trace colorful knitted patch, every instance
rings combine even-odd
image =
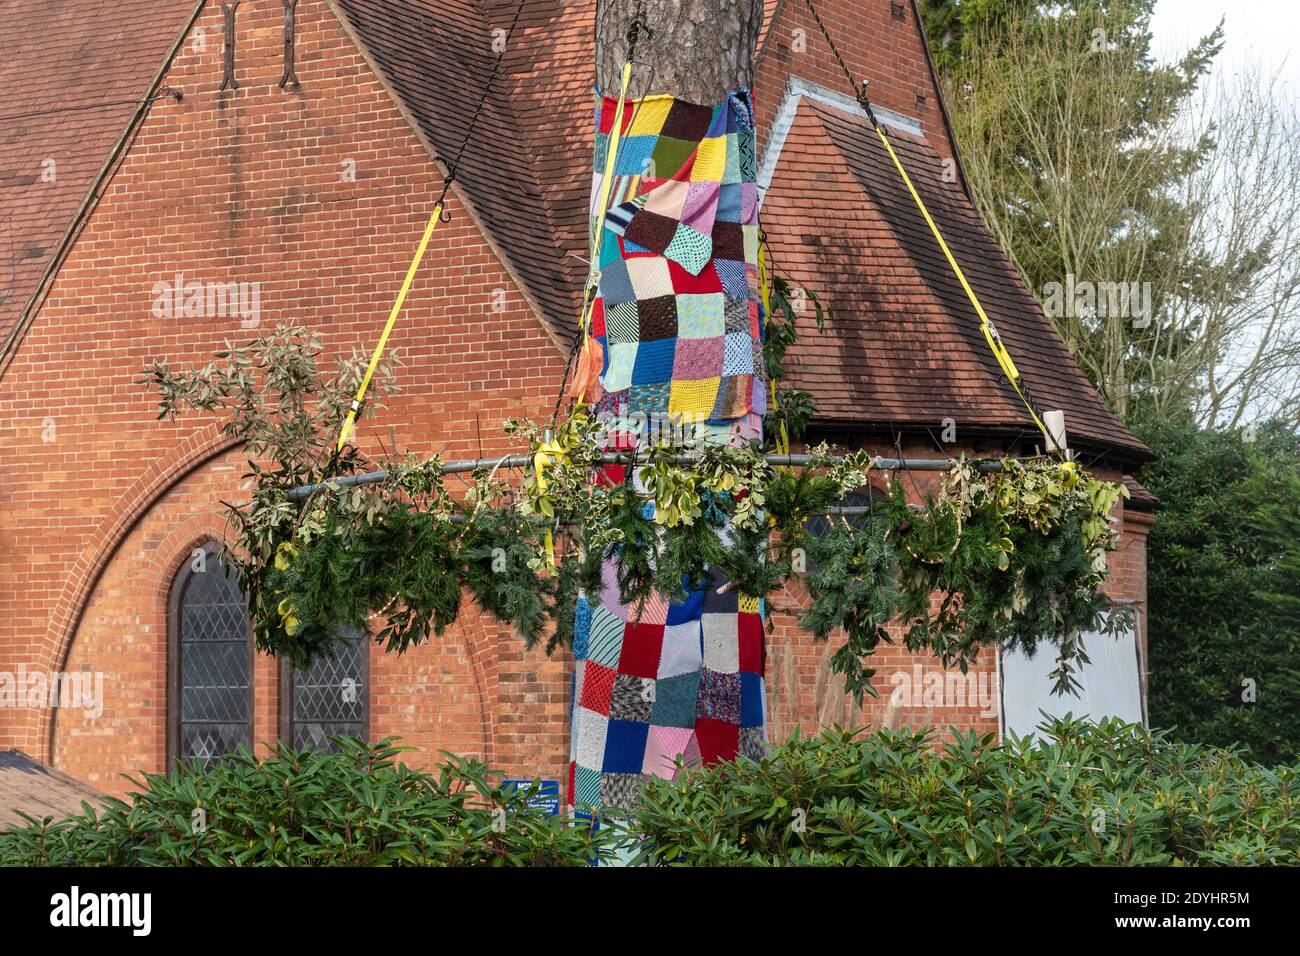
[[[766,752],[762,605],[759,601],[717,591],[723,581],[716,574],[705,589],[690,593],[683,602],[643,609],[640,620],[617,602],[617,589],[608,587],[599,596],[580,596],[574,647],[576,660],[573,697],[569,803],[587,811],[607,807],[630,810],[642,783],[653,775],[672,780],[680,762],[710,764],[743,756],[761,760]]]
[[[763,324],[757,277],[758,225],[754,115],[749,91],[737,91],[712,108],[661,95],[626,102],[610,193],[611,207],[601,221],[598,254],[599,282],[592,314],[592,333],[603,349],[602,385],[607,393],[627,393],[642,412],[691,416],[694,420],[721,423],[766,410],[765,369],[761,356]],[[594,218],[618,100],[606,97],[597,99],[596,168],[592,193]]]

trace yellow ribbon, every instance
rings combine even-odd
[[[998,334],[995,326],[987,315],[970,284],[881,127],[876,125],[876,131],[958,280],[980,319],[982,332],[994,356],[1008,381],[1028,411],[1031,418],[1047,440],[1048,447],[1053,443],[1047,428],[1022,390],[1019,384],[1020,374]]]
[[[758,253],[758,271],[760,294],[765,321],[771,322],[771,301],[770,278],[767,260],[767,247],[765,242],[760,242]],[[778,433],[776,437],[776,449],[779,454],[789,454],[789,437],[785,421],[778,417]],[[775,416],[779,411],[779,403],[775,380],[770,379],[769,383],[772,411]]]
[[[545,474],[547,470],[564,460],[567,456],[567,449],[552,440],[539,443],[534,452],[533,459],[536,476],[538,495],[544,495],[549,484]]]
[[[536,478],[537,493],[539,497],[544,496],[549,484],[545,473],[567,458],[567,449],[553,439],[538,444],[534,451],[533,462]],[[549,527],[544,534],[544,542],[547,568],[556,567],[553,533]]]
[[[391,310],[384,329],[354,398],[338,439],[337,451],[341,451],[352,436],[358,414],[389,337],[394,327],[443,212],[443,203],[439,202],[434,208],[400,290]]]

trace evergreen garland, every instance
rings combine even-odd
[[[527,422],[507,422],[507,432],[528,442],[536,463],[516,488],[485,470],[475,473],[467,495],[449,493],[437,457],[387,463],[388,478],[381,483],[343,488],[334,478],[372,466],[351,448],[335,460],[325,484],[304,501],[288,493],[313,478],[334,437],[330,415],[343,407],[357,369],[348,363],[329,381],[314,366],[319,347],[304,330],[286,329],[223,354],[227,364],[185,374],[154,365],[149,378],[162,391],[164,416],[188,407],[228,412],[227,433],[242,436],[274,466],[250,463],[255,489],[250,504],[228,506],[236,534],[228,550],[249,603],[258,649],[288,656],[297,667],[331,651],[343,627],[375,631],[376,641],[399,653],[444,632],[463,612],[463,600],[517,631],[531,648],[545,639],[547,652],[571,643],[578,592],[600,593],[605,562],[613,563],[619,599],[638,615],[654,594],[676,599],[719,579],[748,598],[767,598],[812,564],[802,580],[812,601],[798,623],[821,640],[845,634],[830,663],[856,697],[873,692],[867,660],[896,627],[910,649],[935,653],[948,665],[966,668],[981,646],[1025,647],[1047,640],[1059,648],[1058,690],[1072,689],[1074,667],[1087,660],[1079,634],[1128,623],[1099,593],[1113,536],[1106,519],[1123,488],[1094,480],[1067,463],[1006,460],[996,475],[957,460],[936,494],[919,507],[906,503],[900,483],[859,522],[834,521],[824,537],[808,533],[808,517],[832,510],[869,480],[870,458],[864,451],[835,456],[827,445],[812,450],[808,468],[772,468],[758,442],[737,447],[666,441],[640,448],[624,482],[593,480],[609,442],[602,425],[578,406],[552,435]],[[271,366],[287,361],[296,372],[288,381]]]

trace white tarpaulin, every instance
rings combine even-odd
[[[1003,734],[1030,735],[1044,719],[1043,713],[1058,717],[1066,714],[1098,720],[1104,717],[1117,717],[1129,722],[1144,723],[1141,693],[1139,650],[1135,630],[1112,637],[1102,634],[1084,635],[1084,647],[1092,663],[1079,667],[1075,676],[1081,685],[1077,695],[1053,695],[1050,674],[1056,667],[1056,648],[1048,642],[1042,642],[1033,658],[1018,650],[1000,653]]]

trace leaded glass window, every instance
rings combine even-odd
[[[219,558],[220,546],[214,541],[192,551],[173,581],[169,612],[169,755],[188,765],[197,757],[205,768],[243,745],[252,746],[252,639],[248,613],[236,576]]]
[[[847,493],[838,506],[832,506],[827,509],[832,514],[827,516],[818,515],[808,519],[807,528],[809,533],[818,538],[824,537],[829,532],[832,521],[843,520],[855,527],[866,527],[871,520],[869,515],[861,512],[839,515],[835,515],[836,508],[855,509],[868,507],[881,500],[883,496],[870,486],[865,486],[863,489]]]
[[[358,631],[347,629],[334,646],[333,656],[318,655],[307,668],[290,671],[287,660],[282,665],[282,739],[295,749],[307,748],[331,751],[338,749],[329,738],[335,736],[349,736],[365,739],[368,733],[368,641]]]
[[[832,514],[825,516],[816,516],[809,518],[806,526],[809,534],[820,539],[829,534],[833,522],[843,521],[857,529],[867,528],[872,520],[870,514],[860,512],[836,515],[836,505],[828,509]],[[870,507],[882,500],[884,495],[870,485],[846,495],[837,507],[848,509],[857,509]],[[818,563],[808,558],[806,570],[810,573],[816,569]]]

